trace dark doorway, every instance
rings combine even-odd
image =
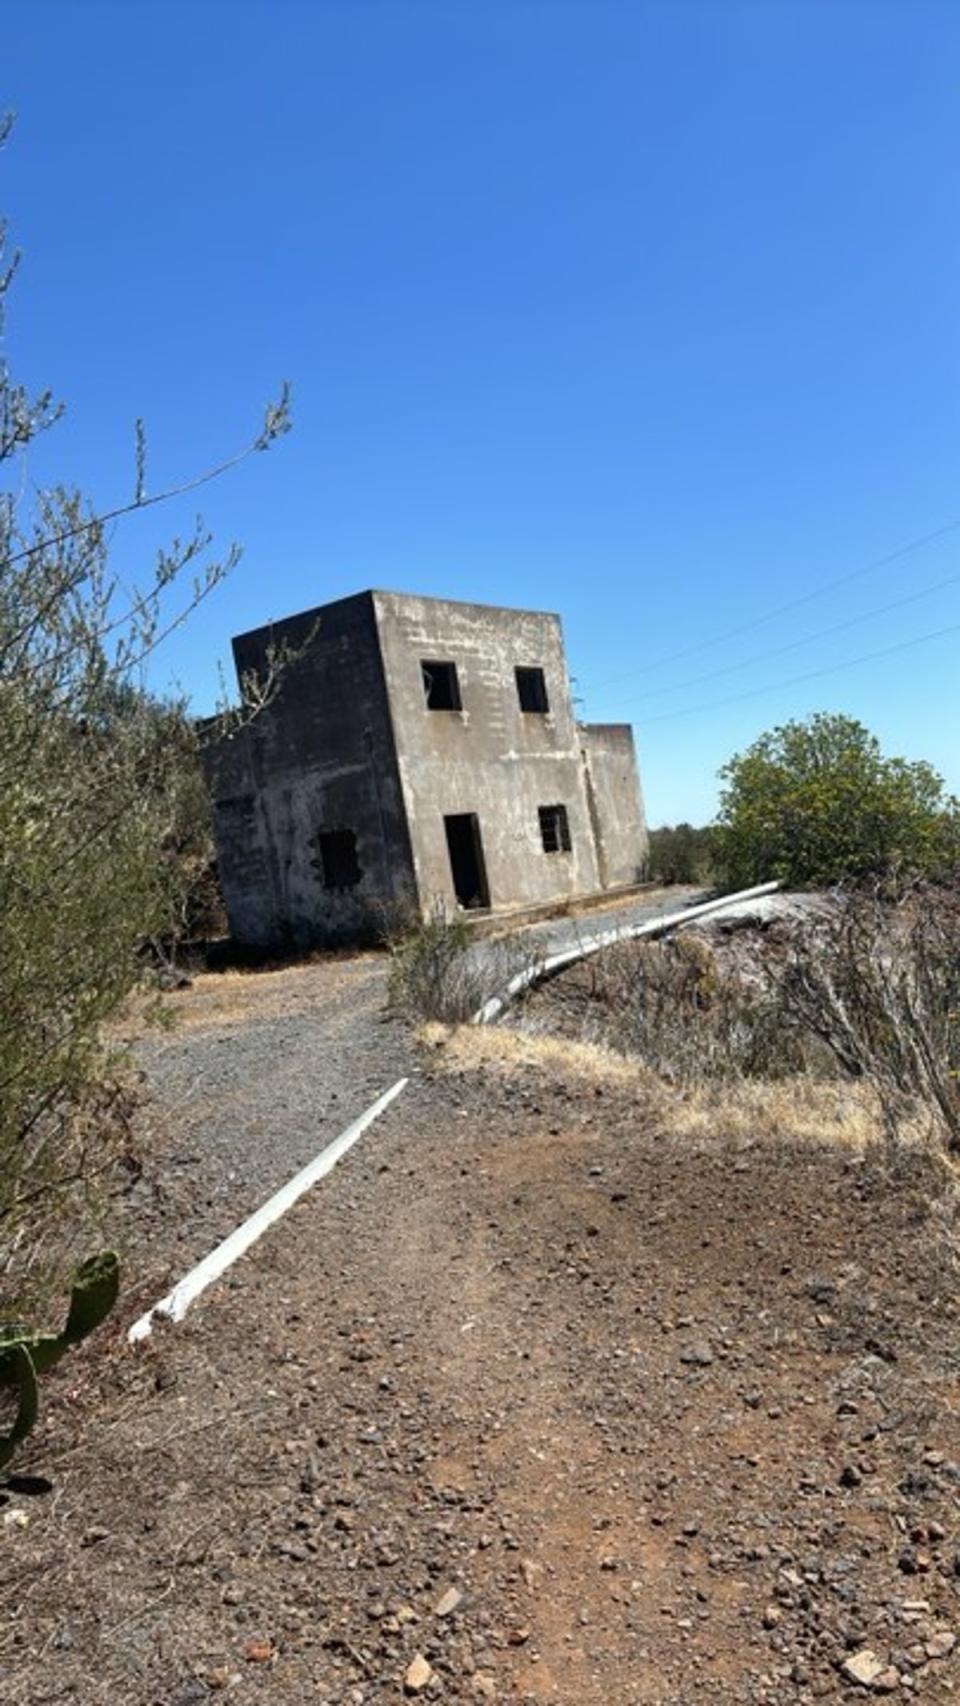
[[[479,824],[476,814],[445,815],[444,821],[455,892],[459,903],[463,908],[484,909],[489,907],[490,901]]]

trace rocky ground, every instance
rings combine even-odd
[[[380,1023],[377,969],[340,977],[334,1005],[354,999],[368,1019],[370,1095],[412,1064],[412,1085],[339,1167],[175,1327],[128,1352],[122,1332],[144,1301],[133,1286],[122,1319],[52,1377],[44,1418],[0,1509],[3,1697],[11,1702],[186,1706],[213,1698],[355,1706],[406,1699],[674,1706],[707,1699],[746,1706],[888,1698],[938,1703],[960,1691],[960,1434],[955,1239],[948,1181],[916,1151],[890,1165],[848,1142],[673,1136],[636,1075],[558,1053],[475,1050],[457,1038],[416,1055],[398,1026]],[[181,1223],[191,1248],[279,1166],[285,1122],[304,1140],[311,1105],[330,1115],[321,966],[237,999],[206,979],[177,997],[183,1024],[150,1068],[176,1066],[177,1096],[154,1114],[158,1176],[148,1166],[130,1226],[151,1274],[175,1264]],[[244,1186],[230,1202],[216,1195],[206,1162],[172,1171],[158,1134],[191,1085],[190,1119],[245,1134]],[[230,1045],[235,1067],[211,1082],[211,1063]]]

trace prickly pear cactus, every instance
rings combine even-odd
[[[115,1303],[119,1288],[119,1264],[116,1253],[107,1251],[88,1259],[76,1270],[66,1324],[60,1333],[0,1332],[0,1386],[11,1386],[17,1394],[18,1406],[13,1424],[5,1435],[0,1435],[0,1469],[5,1465],[36,1422],[39,1404],[37,1375],[52,1367],[70,1346],[78,1344],[106,1318]]]

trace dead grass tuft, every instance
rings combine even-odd
[[[418,1030],[417,1041],[432,1052],[440,1069],[510,1075],[533,1072],[568,1085],[601,1085],[638,1101],[665,1135],[698,1142],[785,1141],[845,1147],[860,1152],[883,1141],[883,1123],[877,1094],[863,1082],[815,1079],[801,1075],[771,1081],[753,1080],[725,1081],[683,1090],[670,1086],[642,1065],[600,1045],[497,1027],[456,1026],[428,1023]],[[899,1142],[922,1146],[927,1137],[925,1120],[919,1114],[900,1128]]]
[[[880,1109],[876,1094],[863,1084],[837,1081],[825,1082],[799,1076],[774,1081],[746,1080],[699,1087],[678,1097],[671,1105],[670,1129],[673,1134],[695,1140],[717,1138],[729,1141],[783,1141],[835,1145],[862,1151],[880,1142],[883,1135]]]
[[[439,1053],[441,1065],[451,1070],[497,1070],[502,1076],[534,1068],[567,1083],[576,1080],[653,1093],[662,1087],[650,1070],[598,1044],[575,1042],[545,1034],[535,1034],[492,1026],[452,1025],[430,1022],[421,1026],[415,1036],[421,1045]]]

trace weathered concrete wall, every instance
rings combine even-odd
[[[284,671],[275,699],[249,726],[214,749],[207,763],[213,794],[221,879],[232,934],[240,942],[263,945],[323,943],[349,939],[379,926],[385,909],[407,908],[415,902],[413,870],[372,599],[367,592],[236,638],[233,649],[239,677],[251,669],[263,672],[270,644],[304,648],[302,655]],[[352,831],[361,875],[357,884],[339,889],[326,886],[318,836],[327,831]]]
[[[585,782],[597,845],[601,887],[625,885],[641,880],[648,846],[648,839],[631,726],[626,724],[582,724],[579,728]]]
[[[427,910],[438,898],[452,910],[455,898],[444,825],[444,815],[475,813],[479,819],[492,907],[543,902],[589,892],[600,882],[584,783],[579,737],[572,711],[559,619],[551,615],[393,594],[373,594],[386,676],[389,683],[400,773],[421,904]],[[441,711],[427,708],[420,664],[426,659],[456,663],[463,710]],[[549,701],[548,713],[521,711],[514,672],[517,665],[543,669]],[[538,810],[540,806],[565,805],[570,829],[571,851],[544,852]]]
[[[378,592],[357,595],[238,637],[233,643],[238,676],[266,670],[270,646],[300,648],[266,710],[208,756],[224,897],[233,934],[241,942],[268,946],[346,941],[383,924],[385,916],[417,906],[426,914],[439,900],[451,912],[457,903],[445,818],[476,817],[492,909],[553,902],[636,880],[647,843],[629,727],[577,726],[573,715],[559,620],[553,615]],[[423,663],[455,665],[460,708],[433,710],[424,691]],[[542,672],[547,704],[539,700],[537,679],[523,709],[516,668]],[[563,829],[546,834],[539,808],[564,808]],[[331,837],[345,854],[345,863],[331,852]]]

